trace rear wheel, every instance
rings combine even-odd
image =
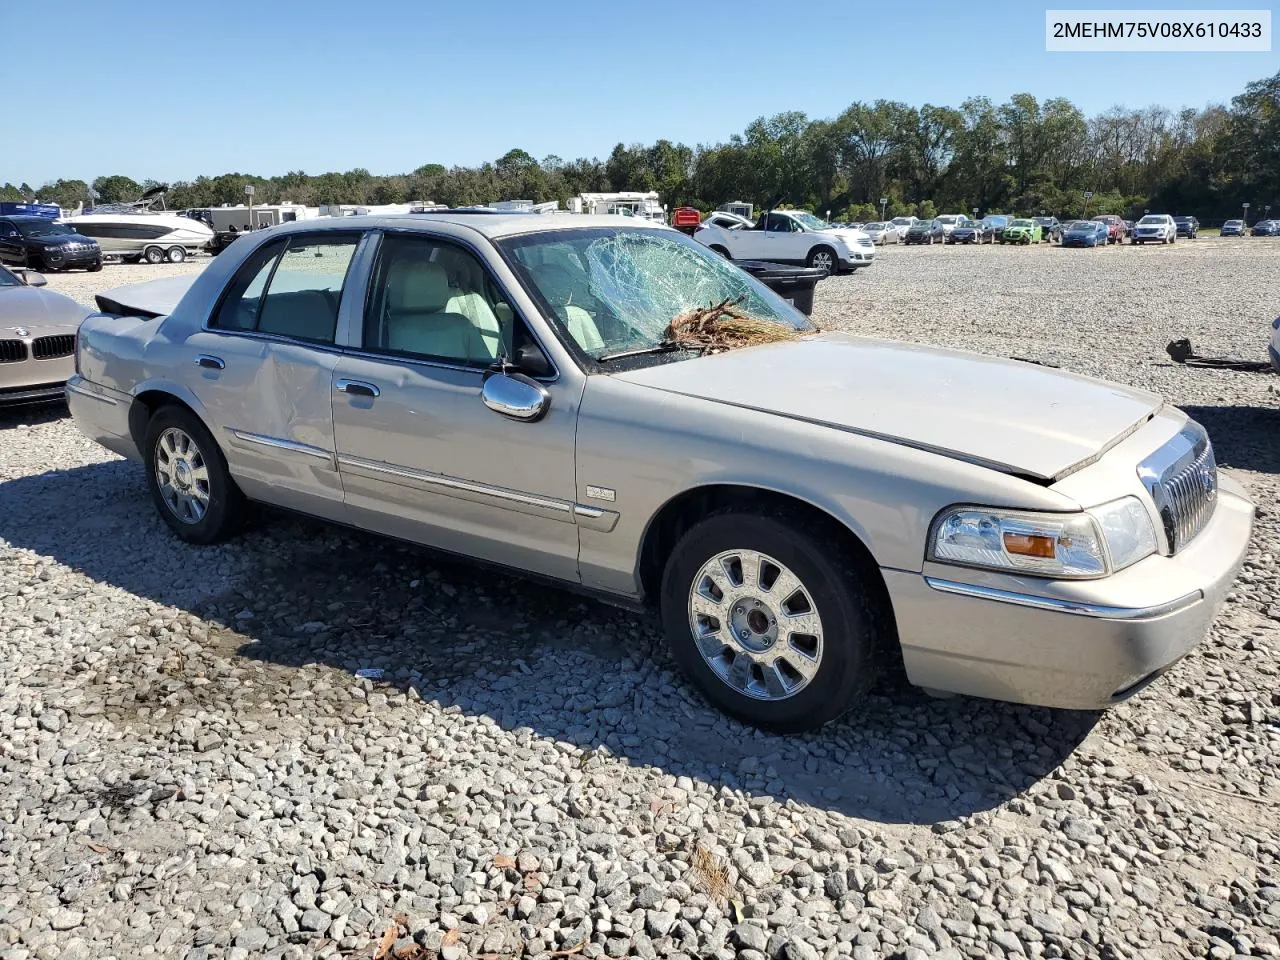
[[[163,262],[165,258],[165,252],[160,246],[149,246],[144,250],[143,257],[148,264],[159,264]]]
[[[661,608],[664,630],[673,655],[712,704],[745,722],[768,729],[791,732],[817,728],[842,714],[864,696],[873,681],[883,629],[869,573],[842,543],[833,539],[806,515],[786,510],[768,517],[740,511],[711,515],[686,532],[668,558],[661,589]]]
[[[165,255],[168,262],[173,263],[180,263],[186,260],[186,251],[183,247],[175,245],[168,248]]]
[[[148,486],[161,517],[180,538],[190,543],[211,544],[230,536],[241,524],[245,510],[245,499],[229,473],[224,457],[203,423],[187,409],[177,406],[163,406],[155,413],[148,424],[145,443]]]

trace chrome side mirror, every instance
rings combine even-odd
[[[483,383],[481,396],[485,405],[495,412],[516,420],[534,422],[542,418],[550,407],[551,399],[546,389],[536,381],[526,375],[512,371],[494,371],[487,376]]]

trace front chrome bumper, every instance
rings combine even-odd
[[[1248,547],[1254,508],[1237,484],[1222,475],[1218,506],[1211,521],[1191,543],[1175,556],[1153,556],[1107,578],[1089,581],[1050,581],[927,563],[923,572],[884,571],[895,614],[908,679],[922,687],[988,698],[1062,708],[1097,709],[1131,696],[1201,643],[1235,578]]]

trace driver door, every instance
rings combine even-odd
[[[578,532],[574,509],[575,485],[574,445],[581,388],[570,388],[552,375],[540,379],[551,400],[547,414],[535,422],[511,419],[487,407],[480,397],[487,371],[533,338],[480,256],[449,239],[416,233],[382,235],[375,259],[357,348],[345,353],[333,371],[333,415],[337,457],[350,522],[388,535],[571,582],[578,582]]]

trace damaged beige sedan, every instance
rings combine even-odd
[[[158,512],[183,540],[210,544],[236,531],[248,501],[259,501],[533,574],[660,617],[674,657],[712,703],[746,722],[790,732],[820,726],[859,702],[880,670],[900,661],[909,679],[924,688],[1054,706],[1097,709],[1130,696],[1199,644],[1232,582],[1249,541],[1253,509],[1237,485],[1218,473],[1206,432],[1154,395],[1028,363],[817,331],[795,309],[736,267],[673,230],[628,218],[447,214],[302,222],[245,236],[217,259],[175,303],[135,311],[126,292],[113,300],[126,315],[96,315],[83,324],[69,398],[79,428],[109,449],[142,461]]]

